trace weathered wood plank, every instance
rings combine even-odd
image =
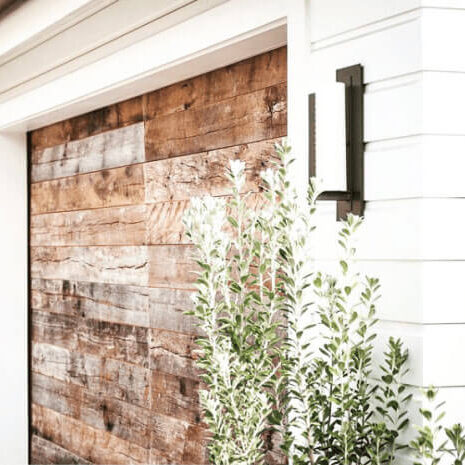
[[[32,346],[31,362],[32,370],[40,374],[60,380],[64,382],[76,384],[80,386],[98,388],[102,371],[103,360],[99,357],[87,354],[83,354],[60,347],[43,343],[34,343]]]
[[[286,84],[279,84],[268,88],[195,109],[163,115],[151,120],[146,121],[145,129],[145,151],[147,160],[156,160],[201,152],[285,136],[287,131]]]
[[[144,96],[144,106],[145,118],[150,119],[162,115],[199,107],[243,94],[262,89],[287,81],[287,50],[285,46],[280,48],[242,61],[149,93]]]
[[[222,149],[199,154],[148,163],[144,165],[146,184],[146,202],[152,203],[159,202],[188,200],[194,196],[210,195],[217,196],[229,195],[231,191],[230,183],[225,176],[226,171],[229,167],[230,160],[239,159],[246,163],[246,181],[242,192],[257,192],[261,184],[260,174],[269,164],[271,160],[276,160],[274,145],[277,140],[270,140]]]
[[[31,178],[32,182],[48,180],[101,170],[129,165],[145,161],[144,134],[144,123],[137,124],[106,132],[83,139],[43,149],[32,153],[32,161]]]
[[[137,123],[143,120],[142,95],[134,98],[100,109],[42,128],[36,130],[31,133],[31,145],[33,151],[54,146],[71,141],[91,136],[110,130]]]
[[[206,444],[207,433],[203,426],[199,425],[191,425],[183,421],[159,414],[154,414],[152,417],[151,459],[152,463],[164,463],[190,465],[202,465],[208,463],[207,457]],[[170,430],[169,436],[165,433]]]
[[[78,333],[79,321],[77,316],[73,315],[37,310],[32,310],[31,315],[32,328],[31,337],[34,342],[41,342],[66,348],[70,350],[76,350],[78,346]]]
[[[142,165],[134,165],[111,169],[48,181],[39,182],[31,185],[31,214],[47,213],[105,207],[130,205],[143,203],[144,197],[144,177]]]
[[[99,430],[74,419],[60,414],[45,407],[32,404],[32,423],[35,433],[51,441],[74,454],[78,454],[85,459],[93,463],[108,464],[147,464],[149,456],[148,449],[122,439],[106,431]]]
[[[92,391],[102,397],[110,397],[143,407],[149,410],[150,406],[150,370],[139,366],[111,359],[104,360],[102,371],[102,379],[100,385],[92,389]]]
[[[171,201],[146,205],[147,211],[146,234],[146,243],[150,245],[165,244],[184,244],[191,243],[185,234],[185,229],[182,221],[182,217],[189,205],[189,201],[183,200],[181,201]]]
[[[152,410],[157,413],[168,416],[194,424],[201,424],[201,408],[199,402],[199,395],[198,393],[200,384],[198,380],[182,377],[156,371],[152,371],[151,396]]]
[[[196,325],[197,321],[194,317],[183,314],[184,312],[192,309],[193,305],[192,297],[194,292],[186,290],[162,288],[151,288],[149,304],[150,324],[151,327],[191,334],[201,334],[201,330]]]
[[[78,455],[70,452],[52,442],[45,439],[34,434],[31,439],[31,463],[38,465],[58,464],[79,465],[91,465],[91,463]]]
[[[150,420],[151,412],[147,409],[111,398],[102,397],[85,390],[83,397],[80,420],[86,424],[100,430],[106,431],[118,437],[147,449],[150,447]]]
[[[92,319],[145,327],[149,327],[149,315],[148,311],[149,301],[149,288],[135,286],[61,280],[33,279],[31,284],[32,308],[60,314],[70,314]]]
[[[82,388],[78,385],[64,382],[54,378],[48,377],[36,372],[32,372],[31,376],[32,380],[32,402],[51,409],[55,411],[74,418],[79,419],[81,410],[82,396]]]
[[[197,266],[193,258],[194,249],[192,245],[161,245],[157,246],[150,246],[148,249],[150,266],[149,271],[149,286],[161,288],[184,289],[194,289],[194,283],[197,277],[195,273]]]
[[[78,350],[83,353],[132,363],[144,367],[148,367],[149,363],[148,352],[148,329],[144,327],[125,325],[109,322],[90,319],[84,319],[81,323],[78,329]]]
[[[31,219],[30,242],[32,246],[60,246],[131,245],[143,245],[146,240],[146,205],[134,205],[136,206],[119,207],[33,215]]]
[[[147,285],[149,269],[147,247],[139,247],[124,246],[120,247],[31,247],[31,276],[35,278],[58,279],[94,282],[102,282],[112,284],[122,284],[143,286]]]
[[[195,364],[195,355],[194,351],[198,349],[195,340],[195,336],[158,329],[152,328],[150,331],[150,366],[151,370],[164,373],[196,380],[198,380],[199,372]]]

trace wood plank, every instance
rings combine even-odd
[[[185,229],[182,220],[183,215],[189,204],[189,200],[182,200],[180,201],[171,201],[146,205],[147,211],[146,234],[146,243],[150,245],[167,244],[186,244],[191,243],[185,234]]]
[[[78,329],[78,345],[77,349],[82,353],[94,355],[105,358],[111,358],[117,360],[129,362],[144,367],[148,367],[149,363],[148,350],[148,329],[143,327],[126,325],[109,322],[90,319],[84,319],[81,323]]]
[[[71,141],[91,136],[110,130],[137,123],[143,120],[142,95],[134,98],[78,116],[74,118],[53,124],[36,130],[31,133],[31,147],[33,151],[62,144]]]
[[[139,366],[111,359],[108,359],[103,362],[102,374],[102,378],[99,386],[93,388],[92,391],[102,397],[108,397],[120,400],[149,409],[150,407],[150,370]]]
[[[36,183],[31,185],[31,213],[34,214],[87,209],[138,204],[142,203],[144,199],[144,179],[142,164],[106,170]]]
[[[99,357],[87,354],[83,354],[60,347],[48,344],[40,343],[34,343],[32,346],[31,363],[32,371],[36,372],[45,376],[51,377],[67,383],[71,383],[88,388],[93,387],[98,388],[102,374],[102,368],[103,360]]]
[[[149,410],[115,399],[100,396],[89,391],[85,391],[83,397],[80,420],[86,424],[100,430],[106,431],[118,437],[147,449],[150,447],[150,419],[151,413]]]
[[[30,246],[47,246],[125,245],[141,245],[145,244],[146,228],[145,222],[146,216],[146,208],[144,205],[120,207],[42,214],[31,216]]]
[[[191,425],[183,421],[159,414],[152,415],[152,442],[151,457],[152,463],[163,463],[189,465],[199,465],[208,464],[206,445],[207,433],[205,429],[199,425]],[[171,434],[165,434],[168,430]]]
[[[286,85],[283,83],[216,103],[199,108],[163,115],[151,120],[146,121],[145,144],[146,160],[157,160],[232,146],[285,136],[287,132]]]
[[[198,380],[199,372],[195,364],[195,350],[199,350],[195,342],[195,336],[158,329],[152,328],[150,331],[150,368],[155,371],[196,380]]]
[[[281,83],[287,81],[287,47],[277,49],[210,72],[169,86],[144,95],[144,106],[145,118],[150,119],[162,115],[199,107]]]
[[[92,463],[111,464],[144,464],[148,462],[149,454],[148,450],[138,445],[119,438],[111,433],[94,428],[70,417],[65,416],[39,405],[32,404],[32,423],[35,433],[46,438],[74,454],[78,454]]]
[[[142,286],[147,285],[149,269],[148,262],[148,252],[146,247],[119,246],[114,247],[31,247],[31,276],[35,278],[58,279],[94,282],[102,282],[112,284],[121,284]]]
[[[137,124],[105,132],[101,134],[32,152],[31,181],[36,182],[64,177],[139,163],[145,161],[144,136],[144,123]]]
[[[186,315],[183,313],[192,309],[193,305],[192,297],[194,293],[191,291],[178,289],[156,288],[150,288],[150,295],[149,303],[150,327],[192,334],[201,334],[201,330],[196,325],[197,321],[195,317]]]
[[[194,289],[194,284],[197,277],[195,273],[197,266],[192,258],[194,253],[194,246],[190,245],[161,245],[157,246],[151,246],[148,248],[150,268],[149,269],[149,287],[180,289]]]
[[[165,160],[161,160],[144,164],[146,184],[146,202],[153,203],[160,202],[189,200],[191,197],[207,195],[220,196],[229,195],[231,191],[230,184],[225,175],[226,171],[229,167],[230,160],[240,159],[246,163],[246,182],[242,192],[257,192],[261,183],[260,173],[269,165],[271,160],[276,160],[274,145],[279,139],[271,140],[237,146],[208,152]]]
[[[78,333],[79,321],[77,316],[73,315],[47,312],[49,311],[33,310],[31,313],[31,320],[32,326],[31,337],[32,341],[45,343],[66,348],[70,350],[76,350],[78,347]]]
[[[31,439],[31,463],[36,464],[58,464],[81,465],[91,465],[91,463],[78,455],[70,452],[48,440],[34,434]]]
[[[32,371],[31,377],[32,379],[32,402],[51,409],[55,411],[74,418],[79,419],[81,412],[82,394],[82,390],[80,386],[71,383],[67,383],[54,378],[48,377]]]
[[[63,280],[36,279],[32,280],[31,286],[32,302],[32,308],[59,314],[79,315],[88,319],[107,321],[132,325],[149,327],[149,315],[148,311],[149,301],[149,289],[144,287]]]
[[[156,371],[152,371],[151,394],[151,408],[154,412],[188,422],[191,424],[201,424],[201,408],[199,402],[199,389],[200,381]]]

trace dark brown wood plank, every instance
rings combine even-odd
[[[201,108],[172,113],[146,121],[145,148],[147,160],[157,160],[232,146],[285,136],[287,132],[286,84],[281,84],[251,93],[242,95],[217,103],[213,103]]]
[[[31,181],[36,182],[64,177],[139,163],[145,161],[144,142],[144,123],[137,124],[117,129],[83,139],[66,143],[32,152]]]
[[[142,203],[144,199],[144,181],[142,165],[133,165],[63,178],[31,184],[31,213],[34,214],[87,209],[138,204]]]
[[[243,94],[262,89],[287,81],[287,47],[280,48],[242,61],[149,93],[144,96],[144,104],[145,117],[149,119],[175,112],[196,108]]]
[[[138,445],[122,439],[106,431],[99,430],[72,418],[65,416],[45,407],[33,403],[32,408],[32,424],[34,432],[38,435],[44,437],[63,448],[93,463],[125,465],[129,463],[138,464],[147,464],[149,457],[149,451]]]
[[[142,95],[134,98],[100,109],[60,122],[36,130],[31,133],[31,147],[33,151],[62,144],[71,141],[80,139],[142,121],[143,117]]]
[[[31,247],[31,274],[32,278],[53,279],[58,279],[132,285],[141,286],[147,285],[149,269],[148,262],[148,252],[146,247],[137,247],[125,246],[121,247]]]
[[[272,160],[276,160],[274,145],[278,139],[242,145],[224,149],[216,150],[199,154],[152,162],[144,165],[146,184],[146,201],[154,203],[172,201],[188,201],[191,197],[205,195],[222,196],[231,194],[231,185],[224,175],[229,167],[230,160],[238,159],[244,161],[246,166],[246,182],[242,192],[257,192],[261,183],[260,173],[269,165]]]
[[[91,463],[78,455],[72,453],[48,440],[34,434],[31,439],[31,463],[37,465],[59,464],[78,465],[91,465]]]

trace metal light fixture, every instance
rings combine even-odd
[[[345,84],[345,117],[346,161],[346,191],[323,191],[317,199],[337,201],[337,219],[345,219],[348,213],[363,215],[365,202],[364,195],[364,141],[363,130],[364,96],[363,68],[360,64],[337,70],[336,75],[336,81]],[[309,94],[309,172],[311,177],[316,176],[316,131],[316,104],[317,94]]]

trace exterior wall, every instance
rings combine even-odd
[[[394,335],[404,339],[411,352],[411,370],[407,381],[416,386],[435,385],[441,387],[442,396],[448,401],[448,421],[463,421],[465,414],[465,377],[459,361],[465,350],[465,318],[462,280],[464,275],[463,216],[465,185],[463,180],[465,127],[461,115],[464,106],[465,62],[456,45],[463,42],[465,26],[465,7],[462,2],[440,0],[376,1],[312,0],[307,7],[310,53],[307,72],[308,82],[307,92],[316,91],[321,83],[334,81],[336,69],[358,63],[364,65],[366,86],[365,103],[365,176],[367,204],[365,214],[366,220],[359,247],[360,266],[363,271],[381,278],[383,298],[380,305],[381,336]],[[321,260],[332,259],[334,252],[323,240],[320,250]],[[334,220],[334,209],[324,206],[328,231]]]
[[[198,404],[198,375],[193,361],[196,330],[192,320],[181,313],[189,307],[194,280],[192,250],[184,234],[181,219],[191,196],[207,194],[223,196],[229,193],[224,175],[229,159],[241,158],[248,164],[247,190],[258,191],[259,174],[273,155],[273,144],[287,132],[286,89],[286,47],[108,107],[31,132],[31,221],[32,361],[32,463],[205,463],[205,433]]]

